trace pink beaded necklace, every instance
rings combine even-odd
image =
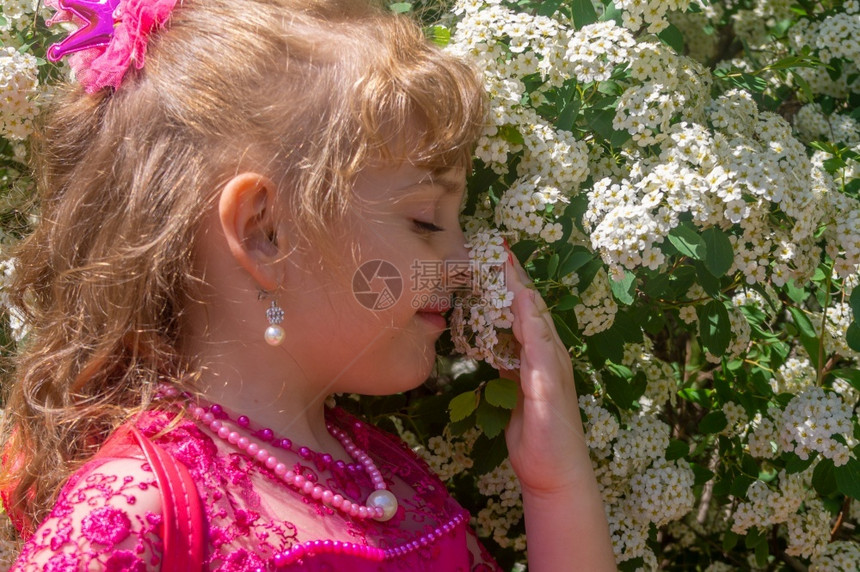
[[[341,444],[349,455],[364,468],[370,478],[375,490],[368,497],[364,505],[349,500],[291,470],[267,449],[256,444],[247,436],[241,434],[238,430],[248,430],[252,421],[246,416],[240,416],[235,420],[236,429],[232,429],[223,421],[232,422],[222,407],[216,403],[207,408],[197,405],[191,405],[188,409],[193,418],[204,424],[219,438],[240,450],[254,460],[265,466],[284,482],[304,494],[351,517],[361,519],[371,518],[382,522],[390,520],[398,511],[398,501],[394,494],[389,491],[380,472],[369,455],[356,446],[345,432],[327,422],[327,429]],[[265,442],[274,441],[275,445],[288,450],[292,450],[292,442],[288,439],[275,439],[274,432],[268,428],[264,428],[251,435]],[[301,457],[308,458],[311,453],[308,448],[303,447],[298,450]],[[331,460],[331,455],[322,455],[323,460],[327,463]]]

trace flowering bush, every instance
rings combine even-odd
[[[507,239],[548,303],[561,338],[570,347],[588,445],[605,504],[619,568],[626,570],[856,570],[860,568],[858,423],[860,328],[853,317],[860,311],[860,75],[860,4],[856,1],[729,0],[707,4],[686,0],[459,0],[448,8],[398,2],[391,9],[430,14],[432,39],[476,63],[490,99],[490,118],[478,146],[463,219],[476,263],[503,263],[502,241]],[[474,525],[505,567],[520,566],[526,546],[518,484],[508,463],[502,433],[517,390],[492,367],[514,365],[509,297],[498,273],[475,277],[483,296],[456,307],[437,378],[409,395],[345,400],[346,405],[404,436],[445,479],[474,517]],[[3,7],[0,63],[3,104],[0,168],[6,197],[27,188],[22,141],[52,69],[41,60],[45,30],[29,28],[35,5]]]

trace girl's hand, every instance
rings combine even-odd
[[[520,372],[500,370],[500,375],[519,381],[520,390],[519,399],[506,431],[506,439],[512,466],[521,484],[529,557],[529,571],[548,572],[573,569],[600,572],[617,570],[603,503],[585,442],[569,353],[559,337],[546,304],[534,288],[514,255],[509,251],[511,263],[506,272],[507,286],[515,295],[513,306],[513,332],[520,345]]]
[[[520,371],[499,370],[500,376],[518,381],[520,386],[519,399],[506,431],[506,440],[512,466],[520,481],[523,490],[543,495],[549,495],[581,484],[583,478],[594,479],[583,431],[569,352],[559,337],[547,306],[515,256],[509,250],[509,263],[506,269],[507,288],[514,293],[513,312],[513,333],[520,346]]]

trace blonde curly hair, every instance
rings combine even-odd
[[[80,87],[64,86],[42,123],[33,150],[41,210],[40,226],[14,251],[17,271],[9,296],[31,327],[8,384],[2,431],[4,461],[0,477],[8,507],[27,533],[47,515],[64,480],[96,451],[106,435],[141,409],[151,407],[159,382],[191,390],[196,374],[193,358],[178,352],[183,310],[196,296],[203,277],[195,275],[193,251],[201,221],[227,180],[244,169],[261,172],[278,182],[283,204],[306,243],[328,256],[339,238],[335,231],[353,206],[351,187],[355,174],[371,160],[405,159],[431,170],[467,164],[485,114],[481,85],[472,68],[428,43],[416,23],[362,0],[184,0],[174,11],[166,29],[151,37],[143,70],[130,69],[120,89],[87,96]]]

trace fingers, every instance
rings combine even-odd
[[[572,368],[568,350],[560,339],[548,308],[515,256],[511,255],[510,259],[511,263],[506,267],[507,288],[515,294],[512,309],[514,316],[512,329],[515,337],[521,346],[519,379],[531,386],[525,391],[536,390],[541,384],[563,382],[568,378],[572,378]]]
[[[559,350],[559,357],[569,361],[569,352],[559,337],[550,312],[544,300],[536,290],[532,282],[516,257],[509,251],[511,264],[507,265],[506,274],[508,281],[506,285],[510,291],[515,294],[514,307],[513,309],[515,316],[524,316],[535,311],[543,323],[543,327],[536,323],[534,333],[538,339],[554,345]],[[522,345],[524,339],[521,324],[521,320],[515,319],[513,326],[514,335]],[[517,301],[520,296],[529,297],[529,301]]]

